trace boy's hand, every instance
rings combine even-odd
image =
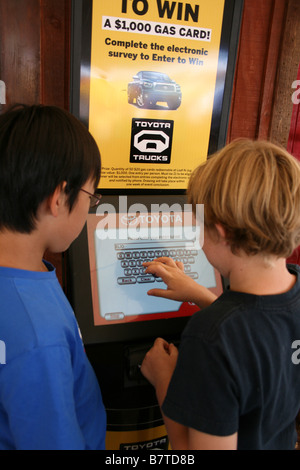
[[[192,302],[202,308],[211,304],[217,297],[207,289],[199,284],[184,273],[184,267],[182,262],[175,262],[172,258],[162,257],[153,261],[144,263],[146,273],[150,273],[158,277],[161,277],[167,287],[166,289],[160,289],[156,288],[148,291],[148,295],[166,298],[173,300],[184,302]]]
[[[141,372],[149,382],[153,385],[156,390],[157,397],[160,404],[162,404],[166,394],[168,386],[174,371],[177,362],[178,352],[177,348],[172,344],[170,344],[162,338],[157,338],[154,343],[153,347],[146,354],[141,367]]]

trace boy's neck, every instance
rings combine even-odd
[[[22,234],[22,233],[5,230],[5,231],[0,232],[0,266],[33,271],[47,271],[47,269],[43,262],[44,249],[41,245],[41,243],[35,232],[28,234]]]
[[[258,295],[274,295],[283,293],[289,291],[294,285],[296,281],[296,276],[290,273],[286,266],[286,260],[283,258],[272,258],[267,259],[264,257],[259,255],[253,256],[242,256],[240,257],[236,257],[231,269],[229,276],[230,282],[230,289],[236,291]]]

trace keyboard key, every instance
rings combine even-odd
[[[132,267],[136,267],[136,263],[138,263],[134,260],[130,260],[129,262],[129,266]]]
[[[136,281],[135,277],[118,277],[117,281],[119,285],[130,284],[135,284],[136,282]]]
[[[146,276],[138,276],[137,278],[137,282],[140,283],[151,283],[155,281],[155,278],[151,275],[152,276],[148,275],[144,275]]]

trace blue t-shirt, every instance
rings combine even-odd
[[[53,449],[76,450],[105,448],[106,414],[97,380],[85,353],[74,314],[58,282],[54,268],[47,263],[48,272],[36,272],[0,267],[0,337],[2,348],[2,360],[0,364],[0,449]],[[3,358],[3,345],[5,345],[5,362]]]

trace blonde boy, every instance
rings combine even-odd
[[[230,144],[196,169],[190,180],[188,191],[189,200],[195,209],[197,204],[204,204],[205,224],[203,249],[208,259],[230,283],[230,288],[217,299],[206,289],[199,286],[184,274],[179,264],[169,259],[163,258],[147,264],[147,271],[162,277],[167,286],[166,290],[156,289],[148,292],[152,295],[195,302],[202,310],[193,316],[183,332],[179,352],[174,346],[159,338],[143,360],[142,371],[155,388],[173,449],[294,449],[296,441],[295,419],[300,407],[300,366],[292,361],[292,343],[300,337],[300,269],[295,266],[286,267],[286,258],[300,242],[300,169],[297,161],[284,150],[270,143],[261,141],[239,140]]]

